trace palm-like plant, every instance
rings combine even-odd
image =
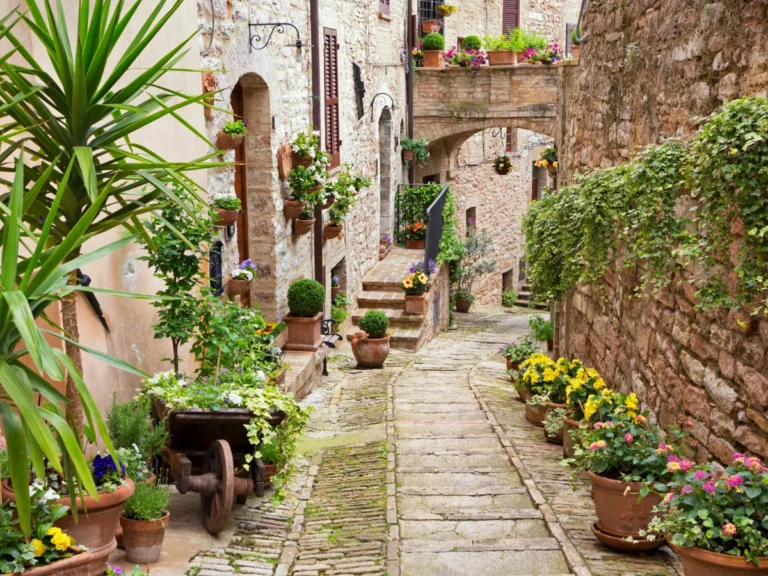
[[[30,231],[39,231],[58,196],[57,215],[45,236],[49,246],[66,242],[87,214],[94,214],[83,232],[89,236],[121,225],[145,238],[151,249],[152,243],[139,217],[165,202],[174,202],[193,213],[174,191],[174,186],[198,198],[199,187],[186,175],[189,171],[214,167],[208,156],[185,162],[169,162],[154,151],[130,139],[138,130],[164,117],[172,117],[207,144],[208,140],[177,114],[181,108],[204,101],[209,95],[188,96],[163,86],[158,82],[184,55],[189,38],[131,77],[127,74],[153,39],[157,36],[184,0],[173,0],[165,11],[167,0],[150,0],[152,9],[125,52],[114,55],[115,47],[144,1],[80,0],[73,43],[60,0],[26,0],[26,11],[12,13],[0,22],[0,37],[9,40],[14,49],[0,58],[0,107],[11,121],[1,126],[0,141],[7,145],[0,155],[0,181],[10,188],[10,160],[24,150],[36,162],[26,167],[24,185],[35,181],[34,193],[25,195],[22,216]],[[62,326],[68,337],[65,347],[77,373],[82,372],[74,291],[62,301]],[[34,39],[46,49],[50,66],[42,66],[12,32],[15,25],[20,21],[30,28]],[[77,383],[70,372],[67,378],[67,397],[73,402],[72,411],[78,427],[82,424]],[[70,270],[70,283],[77,284],[75,267]],[[77,259],[80,244],[67,257]],[[1,203],[8,203],[8,194],[0,195]]]

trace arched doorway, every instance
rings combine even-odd
[[[235,149],[235,169],[234,187],[236,196],[240,199],[242,208],[236,224],[237,230],[237,244],[240,262],[250,257],[248,238],[248,201],[246,192],[245,165],[245,138]],[[230,101],[233,115],[235,120],[244,120],[243,103],[243,88],[239,81],[231,92]],[[251,306],[250,293],[246,292],[241,297],[241,306]]]
[[[390,110],[386,107],[382,112],[378,123],[379,137],[379,164],[380,186],[380,235],[386,234],[391,235],[393,231],[393,224],[394,198],[392,190],[393,150],[393,123]]]

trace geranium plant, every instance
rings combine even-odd
[[[422,221],[418,220],[406,226],[406,230],[405,235],[407,240],[416,241],[425,239],[426,235],[427,225],[422,222]]]

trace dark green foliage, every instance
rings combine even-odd
[[[310,279],[301,279],[292,283],[288,291],[288,304],[291,315],[299,317],[312,317],[322,310],[325,302],[325,289],[321,284],[314,280]]]
[[[554,327],[552,321],[546,319],[540,316],[532,316],[529,321],[529,327],[533,330],[536,340],[543,342],[554,338]]]
[[[126,518],[139,521],[154,521],[162,518],[169,503],[170,499],[170,487],[157,484],[148,485],[143,483],[135,484],[135,492],[126,502],[123,514]]]
[[[444,50],[445,46],[445,40],[443,36],[439,33],[430,33],[423,37],[423,42],[422,46],[423,50],[428,51],[440,51]]]
[[[164,425],[153,426],[150,418],[151,410],[151,403],[145,398],[123,403],[118,403],[116,394],[113,394],[112,403],[107,412],[106,421],[107,427],[115,448],[132,450],[135,444],[145,462],[160,453],[168,438],[167,430]]]
[[[502,305],[505,307],[514,307],[519,296],[518,292],[512,289],[502,291]]]
[[[471,35],[464,38],[462,42],[462,49],[469,49],[478,50],[482,48],[482,42],[478,35]]]
[[[337,325],[343,323],[349,316],[348,307],[350,303],[344,292],[340,292],[332,302],[331,314],[331,318],[335,321]]]
[[[387,335],[388,322],[388,318],[383,312],[376,310],[369,310],[360,320],[360,328],[366,332],[369,338],[376,339],[383,338]]]

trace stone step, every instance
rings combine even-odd
[[[405,314],[403,309],[379,308],[381,312],[385,313],[389,321],[390,326],[410,328],[420,327],[424,321],[424,315]],[[369,309],[363,308],[356,308],[351,315],[352,321],[355,325],[359,325],[359,321]]]
[[[405,305],[405,295],[403,291],[362,291],[358,297],[357,304],[358,308],[363,309],[404,309]]]
[[[364,279],[362,282],[363,291],[387,291],[391,292],[402,291],[402,278],[388,278],[384,279]]]
[[[403,350],[409,350],[413,351],[417,350],[423,337],[423,332],[421,328],[408,329],[395,327],[394,329],[390,328],[389,332],[390,336],[390,347],[394,349]],[[347,333],[347,340],[351,341],[353,337],[360,329],[357,325],[352,325]]]

